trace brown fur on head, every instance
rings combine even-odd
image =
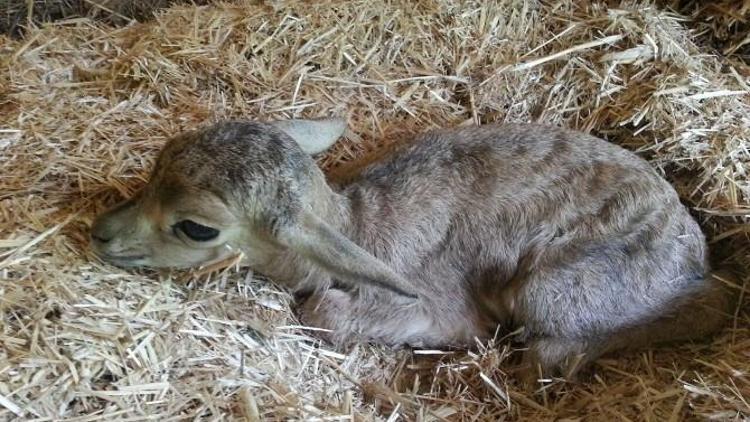
[[[413,295],[399,277],[384,264],[339,233],[336,227],[338,209],[335,193],[330,190],[323,175],[309,155],[327,149],[342,133],[346,126],[342,120],[315,121],[295,120],[267,123],[234,121],[222,123],[198,131],[181,134],[168,141],[161,153],[149,182],[138,195],[97,218],[92,228],[92,240],[95,251],[104,259],[121,266],[190,267],[225,257],[234,251],[242,251],[251,267],[274,274],[275,261],[280,257],[303,261],[309,265],[297,265],[294,273],[278,277],[293,286],[313,271],[328,271],[344,282],[376,284],[409,295]]]

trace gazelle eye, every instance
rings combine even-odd
[[[196,223],[190,220],[182,220],[174,225],[173,228],[175,231],[179,230],[192,240],[201,242],[211,240],[215,238],[220,234],[219,230]]]

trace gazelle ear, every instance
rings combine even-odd
[[[323,152],[333,145],[338,138],[342,136],[347,126],[345,118],[330,118],[332,119],[310,120],[301,120],[303,119],[277,121],[270,123],[274,126],[284,132],[297,142],[300,147],[307,153],[311,155]]]
[[[334,229],[310,211],[303,211],[297,224],[281,228],[278,234],[280,243],[319,265],[331,273],[340,281],[353,284],[368,284],[387,289],[407,297],[416,298],[417,294],[411,285],[384,263]]]

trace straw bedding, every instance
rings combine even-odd
[[[54,0],[0,0],[0,32],[16,37],[22,36],[31,23],[37,26],[47,22],[59,21],[68,19],[73,20],[81,18],[95,19],[99,22],[117,25],[122,25],[132,22],[146,20],[156,11],[177,3],[190,3],[195,5],[208,4],[210,0]]]
[[[695,34],[699,40],[717,49],[725,56],[741,60],[746,63],[750,63],[750,0],[720,0],[714,1],[690,0],[665,0],[664,3],[683,14],[689,16],[688,26],[695,29]]]
[[[750,270],[750,186],[747,175],[750,158],[750,71],[743,64],[699,47],[688,29],[691,20],[645,1],[608,8],[603,3],[567,0],[548,2],[501,0],[494,2],[444,0],[412,3],[370,1],[242,3],[171,7],[150,21],[119,28],[100,26],[86,20],[65,21],[31,30],[20,40],[0,39],[0,419],[75,420],[371,420],[704,420],[750,420],[750,309],[745,291],[747,277],[733,284],[742,299],[733,323],[712,342],[663,348],[601,359],[586,382],[574,384],[552,379],[535,396],[521,391],[510,373],[517,361],[519,346],[504,337],[468,352],[390,350],[366,344],[339,351],[315,339],[313,329],[298,326],[289,294],[246,269],[232,267],[185,272],[124,271],[98,262],[87,249],[87,228],[96,213],[142,186],[164,139],[178,131],[227,117],[271,118],[347,115],[353,131],[319,162],[328,169],[426,128],[495,121],[542,121],[586,130],[640,152],[668,176],[704,226],[718,259]]]

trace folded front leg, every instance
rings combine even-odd
[[[350,293],[339,289],[331,289],[312,294],[302,305],[299,310],[301,322],[312,327],[322,328],[331,331],[321,333],[321,337],[337,345],[342,345],[356,341],[370,341],[395,346],[428,347],[448,344],[455,333],[448,331],[432,318],[426,310],[427,306],[418,300],[407,299],[393,295],[377,296],[365,294]]]

